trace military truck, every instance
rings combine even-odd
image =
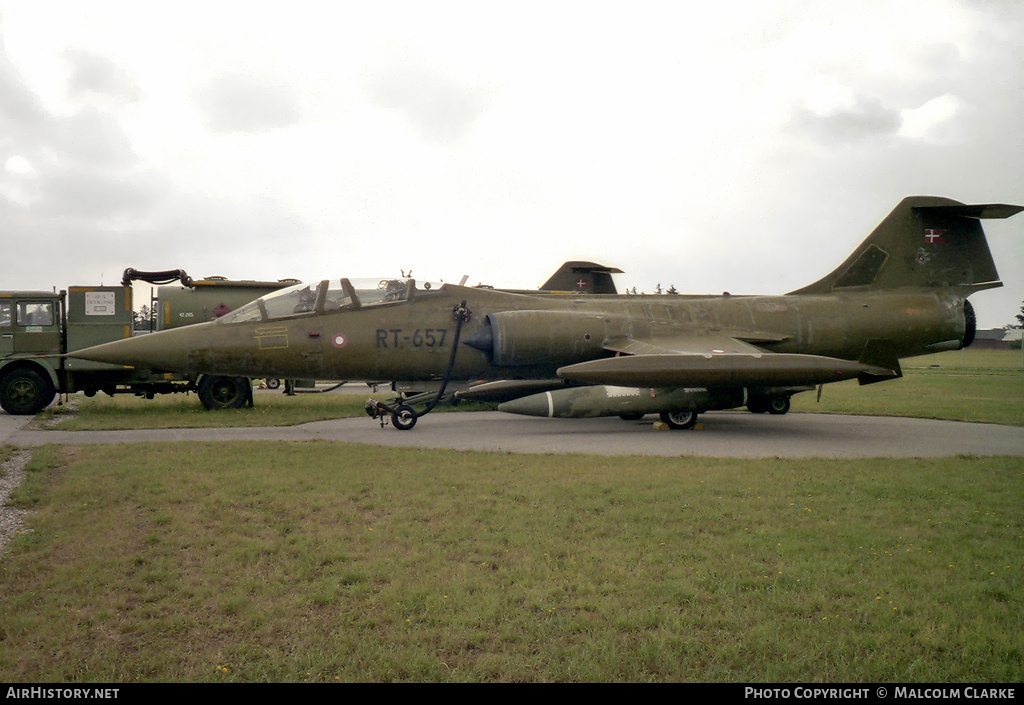
[[[64,291],[0,291],[0,407],[11,414],[32,415],[47,407],[56,396],[82,392],[91,397],[100,391],[110,395],[126,393],[152,398],[157,394],[195,391],[207,409],[239,407],[252,402],[252,383],[247,378],[206,376],[196,377],[65,358],[63,353],[133,336],[136,332],[132,282],[139,280],[155,284],[167,284],[177,279],[181,286],[159,286],[150,297],[150,332],[214,319],[269,292],[294,284],[296,280],[266,281],[233,281],[218,277],[194,281],[183,271],[143,272],[127,268],[120,286],[73,286]]]

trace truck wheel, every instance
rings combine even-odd
[[[248,402],[251,394],[251,383],[249,379],[242,377],[231,377],[206,375],[200,380],[197,390],[200,401],[207,409],[214,410],[234,408],[241,408]]]
[[[8,373],[0,381],[0,406],[9,413],[13,415],[33,415],[45,408],[51,403],[56,393],[52,383],[48,377],[33,369],[21,368]]]

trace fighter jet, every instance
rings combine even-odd
[[[451,384],[482,381],[458,393],[461,398],[502,398],[501,410],[532,415],[574,417],[617,415],[629,418],[656,413],[672,428],[691,428],[701,412],[747,406],[750,411],[785,413],[791,394],[854,377],[865,384],[901,377],[900,358],[969,346],[975,334],[975,314],[967,297],[976,291],[1001,286],[979,219],[1011,217],[1024,207],[999,204],[968,205],[942,197],[905,198],[840,266],[819,280],[789,294],[769,296],[647,296],[576,294],[533,294],[388,278],[369,281],[343,278],[298,285],[271,293],[214,321],[101,345],[72,353],[81,359],[195,374],[355,380],[400,380],[434,384],[438,390],[417,409],[411,398],[367,402],[368,413],[405,431],[433,407]]]

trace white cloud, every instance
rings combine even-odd
[[[364,80],[363,89],[368,98],[375,104],[387,110],[394,110],[410,121],[420,135],[429,142],[446,143],[460,139],[469,131],[487,104],[487,97],[484,91],[445,71],[443,67],[434,65],[421,52],[405,50],[388,57],[381,65],[374,67]]]
[[[911,139],[934,143],[941,141],[943,137],[948,137],[944,129],[957,115],[962,107],[962,103],[955,95],[946,94],[932,99],[917,108],[901,110],[900,115],[902,123],[899,132],[901,136]]]
[[[73,99],[106,99],[118,102],[129,103],[137,102],[141,97],[141,90],[134,76],[122,66],[102,54],[89,50],[70,48],[63,52],[70,68],[67,84],[67,95]]]
[[[35,171],[29,161],[24,157],[20,155],[14,155],[7,159],[5,166],[5,171],[11,174],[22,176],[34,175]]]
[[[272,81],[252,75],[219,75],[203,83],[196,91],[197,102],[202,111],[204,124],[214,132],[231,133],[263,132],[296,125],[301,121],[302,111],[292,85],[283,81]]]
[[[9,201],[12,205],[22,208],[29,206],[38,198],[38,190],[36,182],[36,173],[30,162],[24,157],[20,155],[15,155],[8,158],[4,166],[4,174],[0,176],[0,197]]]

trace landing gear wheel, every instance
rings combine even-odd
[[[268,378],[266,381],[266,385],[268,389],[274,390],[280,387],[281,383],[279,379],[275,378]]]
[[[0,406],[11,415],[34,415],[43,409],[51,403],[56,393],[53,385],[49,378],[34,369],[17,369],[3,376],[0,382]]]
[[[249,402],[252,392],[250,379],[242,377],[231,377],[206,375],[200,380],[197,391],[200,401],[207,409],[214,410],[237,408],[241,408]]]
[[[786,414],[790,409],[790,399],[787,397],[773,397],[770,401],[768,410],[770,414],[779,415]]]
[[[415,425],[418,417],[416,411],[411,406],[404,404],[400,404],[392,413],[391,421],[395,428],[401,430],[411,430]]]
[[[752,413],[760,414],[768,412],[770,408],[770,402],[768,398],[764,397],[751,397],[747,405],[747,409]]]
[[[692,429],[696,424],[698,416],[698,411],[673,411],[671,412],[661,412],[660,417],[662,421],[672,429]]]

